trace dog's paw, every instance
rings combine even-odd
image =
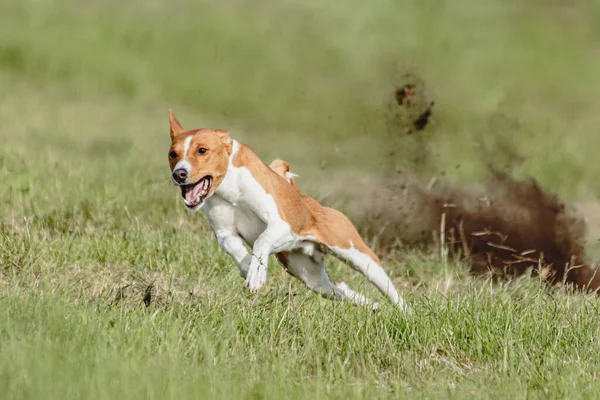
[[[413,312],[410,306],[402,299],[401,298],[397,304],[397,307],[406,315],[412,315]]]
[[[251,266],[247,274],[246,281],[246,287],[249,288],[250,292],[255,292],[259,290],[266,282],[267,272],[266,266],[260,265],[254,268]]]

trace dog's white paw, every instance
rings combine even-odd
[[[257,266],[251,266],[248,271],[246,278],[246,287],[249,288],[250,292],[255,292],[259,290],[266,282],[267,270],[266,266],[260,264]]]
[[[410,306],[402,299],[399,299],[401,300],[397,303],[398,309],[399,307],[401,311],[407,315],[412,315],[412,310]]]

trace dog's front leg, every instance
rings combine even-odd
[[[237,266],[242,277],[246,278],[251,259],[251,255],[246,248],[243,239],[237,234],[235,219],[235,211],[231,204],[217,197],[213,197],[205,204],[205,213],[220,247],[229,255],[233,258]]]
[[[247,250],[242,239],[237,235],[227,232],[220,232],[216,235],[219,246],[229,255],[233,258],[239,270],[240,274],[243,278],[246,278],[251,260],[252,256]]]
[[[253,247],[253,252],[246,279],[246,286],[253,292],[258,291],[266,282],[267,274],[268,258],[275,248],[279,247],[287,235],[289,229],[276,222],[267,225],[267,227],[256,240]]]

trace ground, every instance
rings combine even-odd
[[[543,187],[585,207],[590,221],[597,220],[600,164],[595,161],[598,143],[600,3],[526,0],[518,3],[470,1],[457,5],[435,2],[352,2],[345,6],[317,1],[245,2],[140,1],[83,3],[74,1],[7,0],[0,4],[0,390],[5,398],[280,398],[416,397],[421,398],[593,398],[599,389],[599,299],[545,286],[533,278],[500,284],[469,277],[467,265],[445,259],[444,252],[398,247],[384,256],[385,266],[414,311],[408,317],[386,304],[376,312],[320,299],[290,277],[272,260],[267,285],[257,294],[248,294],[232,260],[219,249],[203,215],[185,212],[179,192],[170,184],[168,166],[168,108],[173,108],[184,126],[232,129],[232,136],[249,144],[268,162],[277,156],[290,162],[302,190],[330,204],[341,205],[332,189],[355,183],[353,179],[398,166],[414,169],[425,177],[444,175],[456,182],[479,182],[486,178],[481,166],[492,161],[517,176],[534,175]],[[389,123],[396,83],[407,73],[419,76],[436,102],[429,127],[402,137]],[[335,278],[380,299],[367,282],[337,261],[328,260],[327,268]]]

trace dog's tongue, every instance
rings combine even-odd
[[[196,199],[196,198],[201,191],[203,185],[201,180],[200,182],[196,184],[193,188],[187,191],[185,195],[185,198],[188,203],[194,203]]]

